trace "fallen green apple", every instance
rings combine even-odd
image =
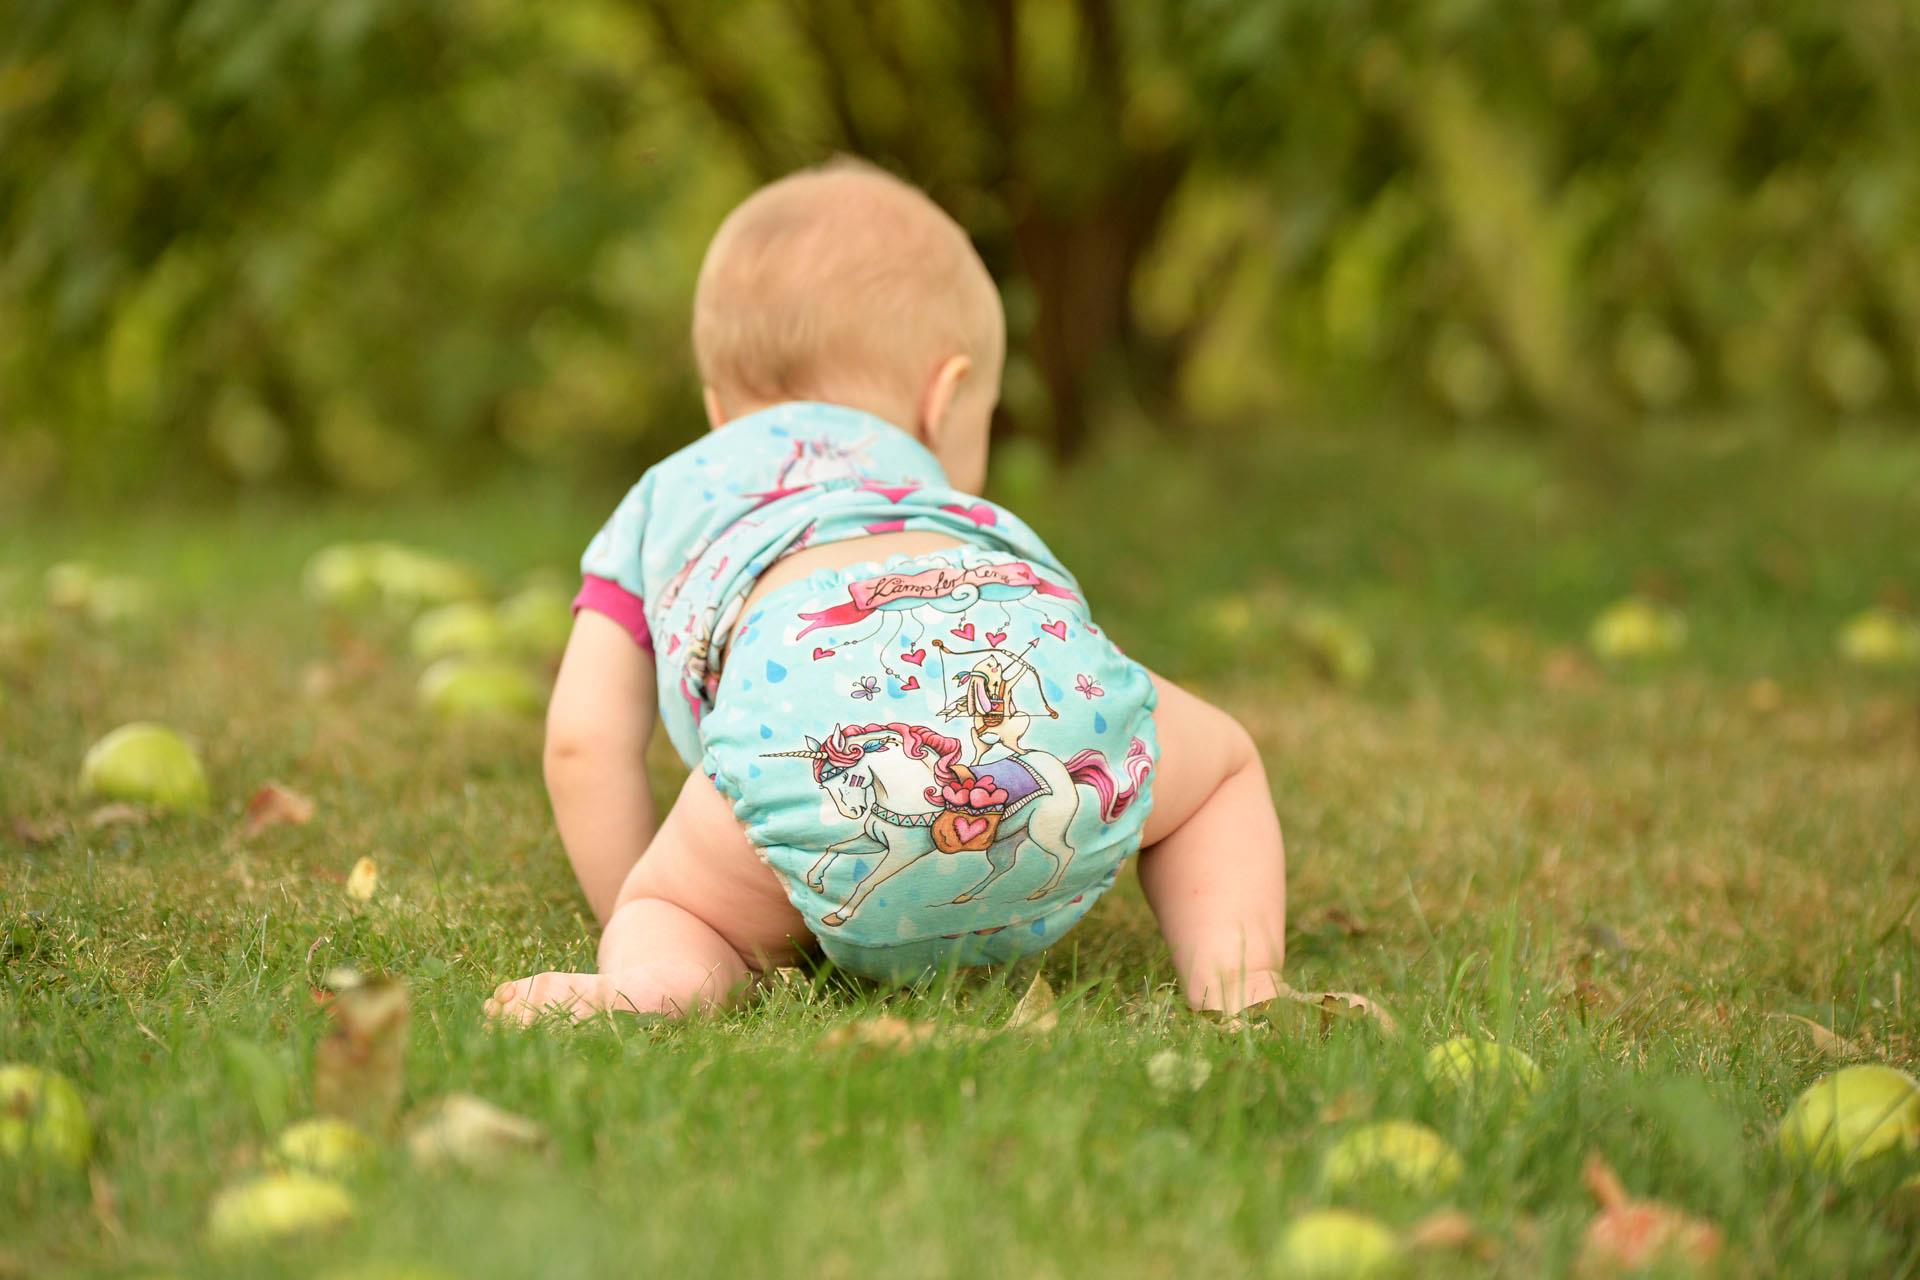
[[[380,597],[380,585],[376,567],[378,549],[374,544],[342,543],[322,548],[307,561],[302,576],[304,593],[313,601],[330,607],[349,609],[365,607],[377,603]]]
[[[504,645],[502,628],[492,609],[482,602],[463,601],[436,607],[420,615],[411,628],[410,643],[415,657],[429,661],[454,656],[483,656],[498,653]]]
[[[423,705],[436,715],[452,720],[531,717],[540,714],[546,699],[540,684],[527,672],[507,661],[479,658],[445,658],[426,669],[417,688]]]
[[[1283,1233],[1272,1259],[1271,1274],[1283,1280],[1359,1280],[1390,1275],[1397,1269],[1402,1257],[1401,1245],[1392,1231],[1379,1221],[1357,1213],[1333,1209],[1310,1212],[1294,1219]]]
[[[77,561],[64,561],[49,567],[42,578],[47,602],[54,609],[77,612],[86,610],[96,585],[101,577],[100,571],[92,565]]]
[[[25,1064],[0,1064],[0,1162],[37,1164],[71,1170],[83,1167],[91,1151],[93,1135],[83,1096],[69,1080],[55,1072]]]
[[[1341,1193],[1392,1187],[1414,1196],[1426,1197],[1444,1192],[1457,1183],[1464,1169],[1459,1155],[1443,1137],[1425,1126],[1407,1121],[1389,1120],[1366,1125],[1346,1135],[1330,1151],[1323,1170],[1330,1190]]]
[[[321,549],[308,560],[302,575],[304,592],[318,603],[336,608],[355,609],[381,604],[398,613],[409,613],[425,607],[476,599],[484,593],[484,584],[473,570],[454,560],[393,542],[339,543]]]
[[[352,1173],[365,1164],[374,1148],[368,1137],[352,1124],[333,1117],[319,1117],[291,1124],[277,1138],[274,1149],[275,1157],[285,1166],[316,1174],[341,1176]]]
[[[456,1280],[454,1273],[431,1265],[409,1262],[370,1261],[329,1270],[321,1274],[318,1280]]]
[[[513,651],[532,657],[546,658],[557,656],[564,650],[571,633],[573,622],[572,597],[564,589],[545,585],[533,585],[523,589],[501,603],[497,611],[499,625],[508,645]]]
[[[1589,631],[1589,643],[1598,656],[1610,660],[1657,657],[1671,655],[1685,646],[1688,627],[1683,616],[1674,609],[1637,597],[1630,597],[1613,604],[1596,618]]]
[[[1460,1037],[1445,1041],[1430,1048],[1423,1061],[1423,1073],[1431,1086],[1440,1091],[1455,1093],[1505,1090],[1511,1093],[1529,1095],[1538,1091],[1541,1081],[1539,1069],[1531,1057],[1521,1050],[1488,1041]]]
[[[207,1229],[208,1241],[217,1248],[246,1248],[340,1225],[352,1216],[355,1206],[350,1194],[336,1183],[303,1172],[291,1171],[262,1175],[219,1192],[210,1208]]]
[[[459,562],[443,556],[392,543],[379,543],[372,547],[372,572],[383,601],[389,609],[401,612],[480,598],[485,593],[485,585],[477,573]]]
[[[1800,1095],[1782,1119],[1777,1140],[1784,1155],[1796,1163],[1848,1180],[1868,1166],[1879,1167],[1883,1158],[1896,1159],[1920,1149],[1920,1084],[1903,1072],[1879,1063],[1846,1067],[1816,1082]]]
[[[93,583],[85,604],[86,616],[97,624],[123,623],[140,618],[151,612],[153,605],[153,593],[147,584],[138,579],[122,575],[100,576]]]
[[[179,811],[200,810],[208,804],[209,792],[207,777],[193,748],[178,734],[163,725],[138,721],[112,731],[90,748],[83,760],[80,782],[83,793]]]
[[[1376,653],[1368,635],[1356,625],[1342,616],[1328,609],[1305,609],[1292,624],[1293,635],[1323,674],[1344,687],[1355,688],[1365,683],[1373,671]]]
[[[1920,624],[1879,608],[1870,608],[1845,622],[1837,638],[1838,650],[1847,661],[1862,666],[1899,667],[1920,664]]]

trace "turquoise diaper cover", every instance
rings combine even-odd
[[[1138,847],[1150,803],[1155,693],[1145,668],[1123,655],[1092,622],[1074,584],[1013,555],[968,548],[817,573],[760,599],[733,637],[713,711],[700,725],[704,765],[832,961],[848,970],[884,980],[907,980],[932,971],[1009,961],[1051,945],[1082,917]]]

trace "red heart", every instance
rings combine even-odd
[[[828,648],[815,647],[813,651],[813,659],[817,661],[827,657],[834,656],[836,650]]]
[[[666,652],[670,655],[676,651],[680,645],[681,639],[677,633],[670,636],[666,649]]]
[[[905,527],[905,519],[897,519],[870,523],[865,526],[867,532],[873,534],[879,534],[903,531]]]
[[[951,634],[964,640],[972,641],[976,635],[974,624],[970,622],[951,629]]]
[[[968,817],[963,815],[955,818],[955,830],[961,843],[970,842],[985,831],[989,824],[985,817]]]
[[[1007,633],[1004,631],[986,633],[986,638],[989,644],[996,647],[1000,645],[1006,640]]]
[[[1065,640],[1067,627],[1065,621],[1056,621],[1042,624],[1042,630],[1054,635],[1057,639]]]
[[[923,664],[927,651],[923,648],[916,649],[899,655],[902,661],[917,666]]]
[[[900,688],[903,692],[920,689],[920,685],[917,676],[908,678],[900,684]]]
[[[954,504],[943,504],[940,509],[968,519],[980,527],[988,527],[997,524],[997,516],[992,507],[982,503],[965,506]]]

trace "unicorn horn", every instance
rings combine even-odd
[[[785,757],[818,759],[827,759],[825,751],[805,750],[790,750],[765,753],[761,753],[761,758],[778,758]]]

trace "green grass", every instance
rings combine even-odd
[[[1724,429],[1640,446],[1603,484],[1564,459],[1506,440],[1270,439],[1204,460],[1138,441],[1065,478],[1009,467],[1004,490],[1078,570],[1109,629],[1138,656],[1239,712],[1265,750],[1292,857],[1291,978],[1298,987],[1366,991],[1398,1015],[1399,1042],[1356,1028],[1226,1033],[1185,1013],[1138,890],[1127,882],[1040,965],[1064,998],[1061,1027],[1044,1037],[970,1035],[1002,1022],[1034,966],[893,996],[826,976],[709,1021],[488,1033],[477,1006],[502,977],[591,963],[592,940],[543,802],[536,727],[451,735],[417,715],[400,626],[320,615],[298,595],[303,558],[334,538],[393,535],[468,557],[501,580],[570,562],[615,497],[547,485],[393,509],[249,505],[227,512],[0,518],[0,602],[33,629],[41,569],[74,556],[142,576],[159,594],[152,618],[109,628],[48,616],[39,654],[0,654],[0,1058],[56,1066],[85,1089],[99,1130],[95,1186],[0,1174],[0,1275],[309,1276],[366,1258],[429,1261],[458,1276],[655,1274],[1232,1275],[1259,1271],[1289,1215],[1327,1200],[1319,1164],[1338,1134],[1369,1117],[1421,1118],[1459,1144],[1468,1173],[1450,1197],[1494,1243],[1491,1260],[1424,1259],[1421,1272],[1545,1276],[1569,1270],[1591,1209],[1579,1177],[1588,1154],[1604,1155],[1630,1187],[1720,1222],[1738,1275],[1877,1276],[1912,1271],[1918,1248],[1871,1189],[1836,1192],[1798,1180],[1772,1153],[1771,1125],[1796,1092],[1831,1066],[1783,1012],[1829,1024],[1872,1057],[1910,1066],[1920,1028],[1920,707],[1914,675],[1848,670],[1832,654],[1833,629],[1864,604],[1920,593],[1920,446],[1889,437],[1788,444]],[[548,1158],[494,1177],[416,1174],[396,1143],[354,1185],[362,1210],[348,1230],[261,1256],[208,1256],[199,1235],[214,1190],[257,1167],[279,1121],[308,1113],[321,975],[340,964],[404,975],[413,988],[408,1104],[462,1088],[541,1121],[555,1139]],[[136,717],[167,720],[202,743],[217,797],[213,814],[22,841],[12,820],[87,815],[72,780],[91,740]],[[1463,1032],[1509,1039],[1538,1057],[1547,1083],[1534,1106],[1477,1113],[1432,1094],[1417,1069],[1425,1045]],[[1587,621],[1635,588],[1676,602],[1692,624],[1685,653],[1616,670],[1579,656]],[[1331,687],[1287,637],[1303,605],[1335,607],[1373,636],[1379,669],[1362,689]],[[317,820],[241,842],[233,833],[246,795],[272,777],[315,797]],[[820,1048],[824,1032],[882,1009],[943,1028],[907,1052]],[[1212,1065],[1199,1090],[1157,1090],[1145,1064],[1169,1048]],[[363,854],[379,860],[382,891],[364,907],[344,894],[345,872]],[[1402,1225],[1435,1206],[1385,1197],[1367,1207]]]

